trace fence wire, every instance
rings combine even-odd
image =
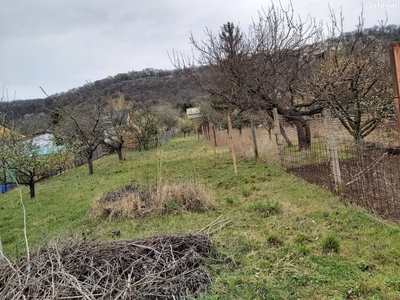
[[[395,120],[385,120],[369,135],[363,139],[361,144],[356,144],[355,140],[345,128],[338,119],[332,118],[332,134],[336,144],[340,178],[341,182],[341,196],[353,203],[363,207],[372,214],[400,223],[400,157],[399,136]],[[328,148],[327,129],[322,115],[307,119],[310,128],[311,144],[309,149],[299,150],[297,131],[295,126],[285,123],[280,117],[280,123],[287,137],[280,156],[274,135],[261,127],[256,128],[259,157],[268,163],[277,163],[285,170],[312,183],[322,186],[334,192],[338,192],[333,173],[331,155]],[[234,150],[239,157],[254,158],[254,152],[250,128],[246,128],[240,133],[236,130],[232,133]],[[217,146],[229,147],[227,131],[217,131]]]
[[[311,136],[311,148],[298,151],[297,134],[294,128],[286,127],[288,136],[292,137],[293,147],[285,145],[282,160],[282,165],[284,169],[308,181],[325,187],[332,191],[337,192],[353,203],[362,206],[370,212],[400,223],[400,149],[397,145],[399,140],[396,122],[392,120],[388,120],[379,125],[373,132],[361,141],[357,143],[354,138],[337,119],[332,119],[332,132],[336,146],[341,184],[341,188],[338,192],[337,184],[334,179],[332,165],[332,158],[328,149],[327,129],[324,123],[323,116],[309,121]]]

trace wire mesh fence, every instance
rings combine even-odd
[[[399,140],[396,124],[394,120],[387,120],[380,125],[369,135],[361,141],[354,138],[341,123],[338,119],[333,118],[330,130],[322,117],[317,118],[309,121],[311,136],[311,145],[309,149],[299,151],[296,141],[297,135],[295,131],[287,133],[293,137],[294,145],[290,147],[285,146],[282,156],[282,165],[284,169],[308,181],[325,187],[343,196],[355,204],[365,207],[371,213],[400,222],[400,149],[397,145]],[[329,139],[329,133],[333,136],[336,148],[333,155]],[[334,165],[334,155],[336,155],[336,165]]]
[[[298,137],[296,127],[284,122],[279,116],[280,124],[286,137],[275,137],[271,132],[260,127],[255,130],[258,147],[259,157],[268,163],[278,164],[285,170],[312,183],[317,184],[339,194],[351,202],[363,207],[371,213],[400,223],[400,157],[399,136],[395,120],[383,120],[373,132],[360,141],[354,138],[337,118],[332,117],[329,127],[325,117],[321,114],[308,119],[307,122],[310,128],[310,136],[311,142],[309,147],[299,150]],[[255,153],[250,128],[246,128],[240,133],[236,129],[232,134],[232,144],[237,156],[249,158],[255,157]],[[216,136],[217,146],[230,147],[227,131],[217,131]],[[276,141],[281,138],[281,148]]]

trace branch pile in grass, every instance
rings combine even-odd
[[[92,208],[92,212],[95,217],[99,217],[106,216],[110,218],[117,217],[139,217],[153,212],[161,214],[170,214],[183,213],[188,211],[197,212],[201,212],[211,210],[216,207],[216,203],[211,192],[206,189],[203,185],[196,183],[181,183],[177,184],[169,184],[159,185],[155,188],[143,188],[132,185],[126,186],[118,190],[109,193],[94,201]]]
[[[207,259],[215,257],[216,253],[209,239],[205,236],[200,236],[187,235],[144,239],[128,241],[117,241],[104,244],[80,244],[68,242],[59,245],[53,244],[42,248],[31,256],[30,266],[25,258],[14,262],[0,264],[0,299],[186,299],[195,297],[206,292],[211,282],[210,277],[205,269],[204,264]]]

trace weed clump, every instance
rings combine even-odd
[[[265,202],[259,201],[252,205],[250,209],[264,217],[268,217],[271,215],[275,215],[281,213],[282,209],[282,207],[280,203],[278,202]]]
[[[225,199],[227,204],[230,205],[232,205],[234,202],[235,201],[233,197],[226,197],[226,199]]]
[[[270,246],[277,247],[283,245],[283,241],[279,235],[275,233],[270,233],[266,238],[267,242]]]
[[[181,183],[179,184],[160,184],[154,188],[150,187],[144,188],[134,185],[126,186],[120,189],[106,194],[99,199],[95,200],[92,207],[92,213],[94,217],[106,217],[110,218],[117,217],[138,217],[146,215],[150,213],[167,214],[178,214],[188,212],[200,212],[212,210],[217,206],[213,196],[210,191],[206,190],[204,186],[197,183]]]
[[[338,253],[339,251],[339,245],[340,247],[339,241],[335,236],[331,235],[328,235],[322,242],[322,246],[323,252],[327,253],[331,252]]]

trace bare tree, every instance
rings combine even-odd
[[[180,129],[184,134],[184,136],[185,138],[187,134],[189,137],[190,132],[194,131],[196,128],[196,123],[185,114],[186,115],[182,116],[179,120],[179,125]]]
[[[29,186],[30,190],[30,198],[35,198],[35,184],[40,181],[58,173],[64,170],[69,156],[65,148],[61,146],[50,149],[44,149],[39,147],[35,143],[33,139],[28,139],[12,134],[7,146],[6,167],[15,174],[14,180],[20,184]]]
[[[179,112],[176,108],[175,110],[171,105],[165,104],[163,105],[158,105],[153,108],[154,113],[158,121],[158,128],[162,129],[163,130],[167,130],[167,131],[171,129],[177,125],[179,117]]]
[[[12,135],[14,131],[15,133],[14,126],[15,123],[9,110],[8,101],[8,92],[3,85],[2,96],[0,102],[6,101],[8,103],[2,103],[6,105],[4,105],[2,111],[0,111],[0,183],[5,184],[11,181],[10,175],[10,171],[7,163],[9,159],[10,153],[9,149],[12,141]]]
[[[15,120],[15,130],[27,136],[35,134],[39,132],[46,131],[48,128],[50,120],[50,117],[48,113],[40,112],[40,113],[25,115]]]
[[[330,36],[324,43],[320,44],[320,51],[311,65],[308,73],[304,73],[299,88],[299,93],[320,103],[325,107],[330,108],[349,133],[353,136],[356,146],[361,147],[363,139],[372,132],[383,119],[393,114],[393,109],[389,59],[386,46],[382,44],[381,36],[385,34],[385,27],[383,23],[378,27],[374,27],[374,35],[369,34],[369,31],[364,29],[364,22],[362,12],[359,18],[359,22],[355,30],[346,34],[343,30],[343,19],[337,20],[335,16],[331,11],[332,25],[330,29]]]
[[[157,119],[154,112],[149,108],[144,107],[138,108],[133,108],[129,114],[128,123],[128,129],[133,135],[137,143],[137,147],[139,151],[145,150],[149,150],[149,143],[152,138],[154,138],[157,133]]]
[[[88,165],[89,175],[94,174],[93,165],[94,153],[104,140],[104,129],[102,125],[102,118],[104,118],[107,103],[102,96],[98,95],[91,83],[88,82],[71,104],[64,105],[61,98],[55,99],[58,104],[57,110],[53,112],[57,117],[53,119],[56,138],[61,141],[71,149],[76,154],[86,159]]]
[[[218,110],[213,107],[211,102],[210,101],[204,102],[206,101],[202,101],[199,105],[201,122],[205,124],[207,124],[211,123],[215,125],[219,125],[225,128],[227,128],[226,114],[223,110]]]
[[[122,161],[123,159],[122,150],[124,142],[124,138],[128,130],[128,126],[127,121],[128,115],[131,108],[130,104],[126,102],[124,95],[120,93],[118,99],[110,99],[107,106],[106,106],[104,114],[101,120],[104,136],[102,140],[102,144],[111,151],[117,152],[119,160]]]
[[[230,105],[242,111],[259,109],[272,116],[272,111],[275,106],[281,115],[288,121],[294,123],[297,129],[300,149],[310,147],[310,130],[304,116],[312,115],[322,111],[322,106],[318,105],[317,101],[299,98],[295,93],[299,78],[318,49],[314,46],[322,37],[322,25],[309,18],[304,21],[296,19],[291,3],[287,9],[273,5],[259,13],[258,21],[251,26],[248,35],[241,31],[238,26],[228,23],[223,25],[219,34],[215,36],[211,31],[206,30],[207,40],[198,42],[193,36],[189,39],[198,55],[194,57],[187,57],[174,53],[172,60],[176,68],[181,69],[206,91],[213,95],[220,106]]]

